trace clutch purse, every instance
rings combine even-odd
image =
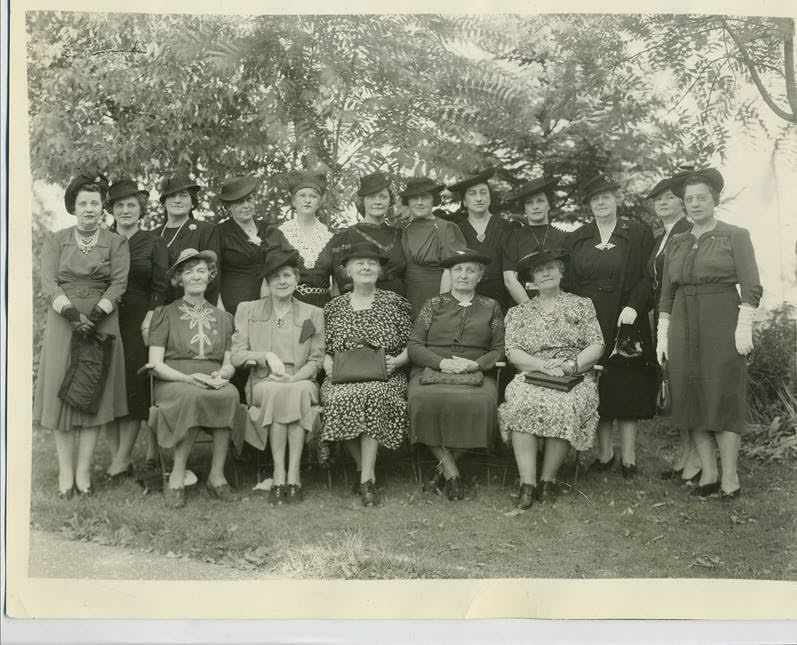
[[[419,382],[424,385],[441,384],[463,385],[470,386],[481,386],[484,380],[484,376],[481,371],[462,373],[447,373],[428,367],[426,367],[422,373]]]
[[[354,383],[373,381],[388,381],[388,376],[384,348],[375,345],[359,339],[354,339],[366,347],[337,352],[334,355],[331,379],[332,384]]]
[[[70,349],[70,362],[58,392],[58,396],[61,400],[84,413],[93,415],[98,412],[110,366],[115,339],[115,335],[99,333],[85,334],[73,330]]]
[[[578,383],[583,382],[584,376],[580,374],[575,375],[555,376],[536,371],[525,373],[525,382],[531,384],[546,388],[566,392],[570,392]]]

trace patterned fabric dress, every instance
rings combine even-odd
[[[404,370],[396,370],[386,382],[378,381],[358,383],[332,384],[328,374],[321,388],[321,396],[325,416],[323,439],[331,441],[354,439],[364,433],[373,438],[382,446],[391,449],[400,447],[407,429],[407,407],[406,403],[407,377]],[[377,289],[370,309],[355,311],[351,305],[351,293],[344,294],[332,300],[325,308],[326,352],[334,357],[334,353],[360,347],[352,338],[361,338],[384,348],[387,355],[398,355],[404,350],[411,330],[410,305],[404,298],[392,292]]]
[[[505,397],[506,401],[499,406],[499,423],[504,430],[527,433],[539,436],[566,439],[577,451],[591,448],[599,419],[598,410],[598,391],[594,373],[588,373],[583,380],[569,392],[562,392],[525,383],[523,374],[518,374],[507,387]],[[543,358],[574,357],[590,344],[603,344],[603,336],[591,300],[562,292],[551,313],[545,312],[540,305],[538,296],[511,309],[506,318],[506,348],[508,353],[513,349],[519,349],[531,355]]]

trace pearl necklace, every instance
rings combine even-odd
[[[87,237],[82,236],[77,228],[75,228],[75,236],[76,242],[81,253],[86,254],[90,253],[96,245],[99,237],[99,227]]]
[[[177,230],[171,238],[166,244],[167,248],[171,246],[182,229],[185,225],[191,218],[189,216],[178,228]],[[165,237],[164,233],[167,227],[166,223],[161,231],[161,237]]]

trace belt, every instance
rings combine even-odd
[[[297,286],[296,290],[300,295],[321,294],[328,293],[329,289],[327,288],[315,287],[302,283]]]
[[[66,285],[62,285],[64,292],[70,296],[83,297],[89,297],[99,295],[101,296],[105,292],[106,288],[104,287],[93,285],[77,285],[73,283]]]
[[[736,289],[735,284],[699,284],[697,285],[681,285],[678,290],[682,292],[689,296],[703,294],[716,294],[734,291],[735,293]]]

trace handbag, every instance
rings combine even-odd
[[[668,416],[671,412],[671,396],[668,369],[667,371],[666,360],[661,371],[661,378],[657,394],[656,403],[656,408],[658,413],[663,416]]]
[[[353,383],[375,381],[388,381],[388,375],[384,348],[380,347],[361,339],[350,339],[366,346],[365,347],[337,352],[334,355],[331,379],[332,384]]]
[[[604,369],[598,381],[600,405],[599,412],[600,416],[623,418],[653,418],[656,408],[655,394],[657,390],[657,365],[647,361],[643,354],[640,331],[631,325],[621,325],[618,331],[613,351],[605,362]]]
[[[536,385],[544,388],[567,392],[571,391],[578,383],[582,382],[584,378],[584,374],[577,374],[561,376],[555,376],[537,371],[533,371],[525,374],[524,378],[526,383]]]
[[[64,402],[85,413],[93,415],[98,412],[107,379],[114,347],[115,336],[111,334],[96,333],[84,334],[73,330],[70,347],[70,362],[58,392],[58,397]]]
[[[482,385],[485,376],[481,370],[473,372],[459,373],[448,373],[428,367],[425,367],[418,382],[424,385],[445,384],[471,386],[477,387]]]

